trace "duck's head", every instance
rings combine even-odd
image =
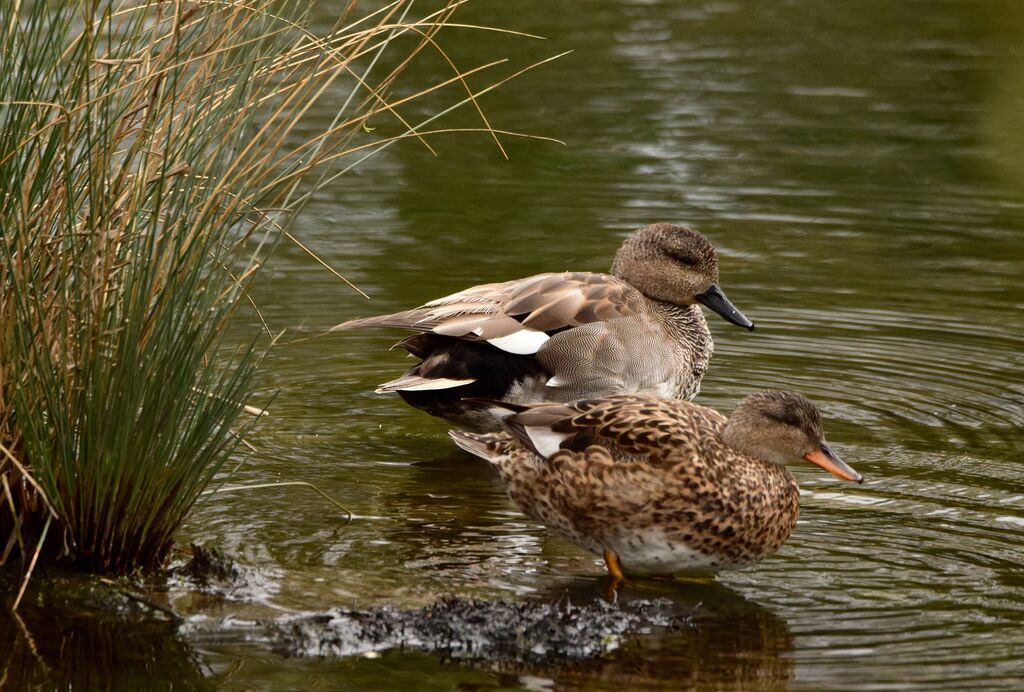
[[[749,395],[742,400],[729,418],[722,434],[723,441],[731,447],[750,456],[780,465],[796,458],[802,458],[827,470],[843,480],[863,482],[863,477],[840,459],[825,441],[820,413],[808,399],[799,393],[786,391],[765,391]]]
[[[630,284],[650,298],[680,306],[700,302],[731,323],[752,330],[755,325],[731,303],[718,285],[719,275],[717,254],[710,242],[701,234],[688,228],[671,224],[661,223],[642,227],[627,238],[617,252],[612,267],[612,274]]]

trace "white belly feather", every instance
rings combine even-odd
[[[609,542],[607,546],[618,554],[627,573],[650,574],[673,574],[691,572],[713,571],[726,567],[738,566],[691,548],[680,542],[669,540],[661,529],[652,528],[639,532],[624,532]]]

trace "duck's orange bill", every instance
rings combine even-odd
[[[823,468],[843,480],[854,481],[858,483],[863,483],[863,476],[844,462],[835,454],[828,445],[822,442],[818,448],[806,454],[803,458]]]

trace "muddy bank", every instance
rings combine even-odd
[[[336,607],[321,613],[288,616],[270,621],[240,622],[230,618],[212,628],[243,635],[250,642],[260,642],[280,656],[348,657],[395,651],[416,651],[439,656],[444,659],[504,661],[536,664],[576,661],[606,654],[619,648],[626,637],[652,631],[655,627],[666,631],[692,626],[692,611],[683,611],[668,599],[634,600],[619,605],[592,597],[574,602],[568,595],[524,601],[467,599],[449,595],[422,609],[403,609],[385,605],[365,609]],[[183,580],[191,590],[227,598],[246,589],[247,577],[228,555],[192,544],[190,561],[171,570],[172,576]],[[211,623],[202,619],[184,629],[201,637],[211,634]]]
[[[599,600],[583,605],[574,605],[564,600],[557,602],[523,602],[463,599],[451,595],[423,609],[403,610],[386,606],[364,610],[334,609],[326,613],[261,624],[264,636],[276,653],[289,656],[352,656],[396,650],[412,650],[439,655],[446,659],[547,663],[580,660],[609,653],[619,648],[628,636],[651,631],[655,628],[676,629],[691,626],[691,614],[677,612],[668,599],[634,601],[622,607]]]

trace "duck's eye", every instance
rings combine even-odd
[[[696,266],[697,262],[696,258],[692,255],[681,252],[669,251],[669,256],[678,263],[691,268]]]
[[[798,427],[802,424],[799,416],[793,413],[786,412],[781,414],[768,414],[768,417],[784,425]]]

